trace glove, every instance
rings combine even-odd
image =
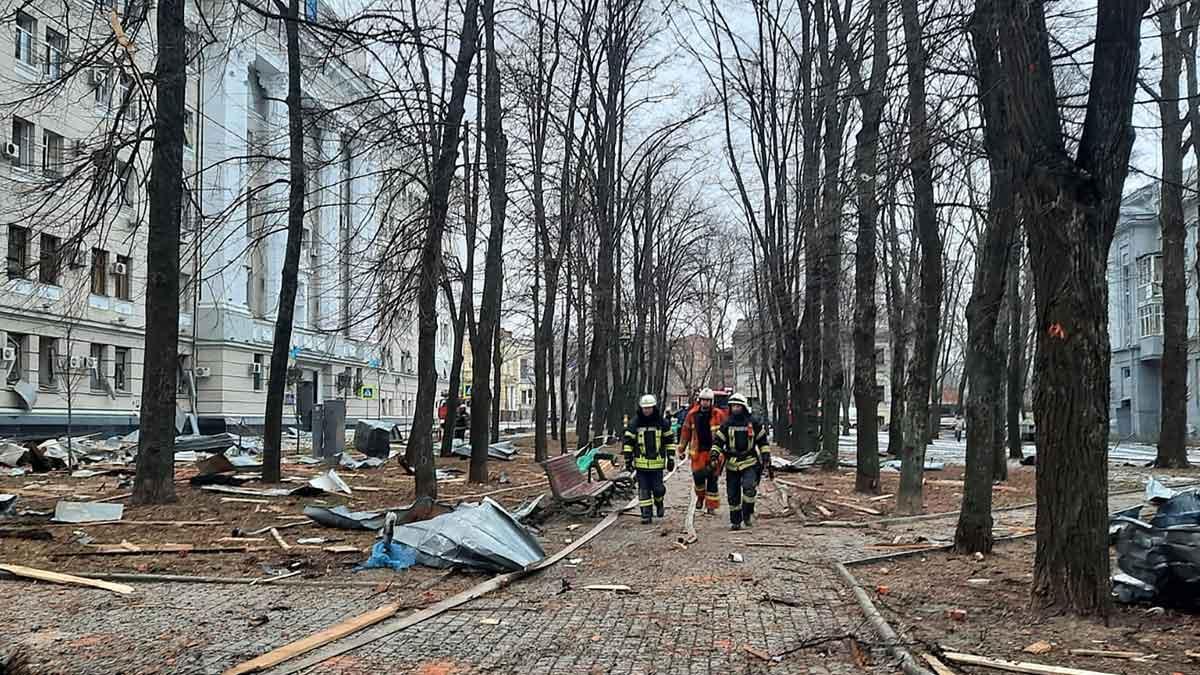
[[[630,472],[634,471],[634,463],[633,456],[630,452],[623,455],[624,466],[625,470]]]
[[[674,472],[676,465],[675,458],[672,456],[667,457],[667,468],[668,472]]]

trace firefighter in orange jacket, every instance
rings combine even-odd
[[[710,454],[710,467],[716,468],[723,458],[725,464],[731,524],[731,529],[736,530],[751,526],[758,484],[764,472],[774,478],[774,470],[771,464],[770,451],[765,426],[751,417],[751,411],[745,397],[740,394],[734,394],[729,398],[730,415],[714,436],[713,450]]]
[[[710,470],[709,459],[714,437],[727,417],[727,412],[713,405],[714,393],[711,389],[705,388],[699,394],[697,403],[688,412],[680,432],[680,459],[684,459],[684,450],[690,458],[696,499],[696,509],[704,508],[708,514],[714,514],[720,506],[719,491],[720,465]]]

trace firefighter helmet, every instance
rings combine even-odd
[[[651,394],[645,394],[640,398],[639,403],[639,407],[652,407],[650,408],[657,407],[657,400],[655,396]]]
[[[730,396],[728,400],[728,405],[732,407],[734,405],[741,405],[749,413],[751,410],[747,400],[745,396],[739,393],[735,393]]]
[[[703,400],[714,401],[714,393],[712,389],[706,387],[699,391],[698,397],[699,400]]]

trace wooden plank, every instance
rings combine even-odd
[[[832,491],[829,489],[807,486],[776,478],[776,482],[793,488],[811,492],[826,493]]]
[[[17,565],[0,564],[0,571],[4,571],[19,577],[34,579],[53,583],[91,587],[126,595],[134,592],[133,587],[127,585],[69,575]]]
[[[816,509],[821,513],[821,515],[827,518],[831,517],[834,514],[831,510],[819,504],[813,504]]]
[[[626,585],[612,584],[593,584],[582,587],[584,590],[597,591],[631,592],[632,592],[632,588]]]
[[[189,544],[166,544],[141,547],[136,545],[132,547],[121,545],[98,547],[92,550],[79,552],[68,552],[50,553],[51,558],[59,558],[101,556],[123,556],[168,554],[175,553],[191,555],[242,553],[270,550],[264,547],[235,546],[199,547]]]
[[[456,500],[460,500],[473,499],[505,493],[513,491],[527,489],[535,487],[539,487],[544,484],[540,481],[537,482],[524,484],[519,486],[510,487],[487,492],[463,495],[449,496],[446,497]],[[444,480],[438,482],[441,483],[453,482]]]
[[[869,498],[867,501],[871,502],[875,502],[884,501],[894,497],[894,494],[888,493],[890,494],[885,494],[874,497]]]
[[[267,504],[271,503],[269,500],[263,499],[228,497],[223,497],[219,499],[223,503],[238,503],[261,504]]]
[[[955,652],[944,652],[943,657],[947,660],[959,664],[983,667],[1010,672],[1022,673],[1032,675],[1116,675],[1111,673],[1054,666],[1033,663],[1009,661]]]
[[[285,661],[318,648],[394,616],[400,610],[400,605],[389,604],[344,621],[296,642],[291,643],[226,670],[222,675],[242,675],[267,669]]]
[[[882,515],[882,512],[877,510],[845,502],[828,499],[823,500],[829,504],[844,507],[863,514],[877,516]]]
[[[1079,656],[1089,656],[1105,658],[1126,659],[1136,659],[1145,657],[1147,655],[1142,652],[1099,650],[1091,649],[1070,649],[1069,654]]]
[[[921,656],[932,669],[936,675],[957,675],[957,673],[951,669],[935,656],[927,653]]]
[[[788,548],[794,548],[795,544],[786,543],[764,542],[745,542],[741,544],[750,547]]]
[[[286,551],[291,549],[291,547],[281,536],[277,528],[272,527],[268,530],[272,537],[280,548]]]
[[[249,585],[266,584],[280,580],[297,576],[303,574],[304,570],[297,570],[297,571],[275,576],[262,578],[251,581]]]
[[[101,521],[82,523],[48,523],[44,526],[53,527],[70,527],[75,528],[99,526],[125,525],[163,526],[186,527],[215,526],[224,526],[225,522],[216,520],[206,521],[131,521],[122,520],[118,521]]]
[[[333,546],[325,547],[322,549],[324,552],[336,554],[359,553],[362,551],[359,547],[351,545],[337,545]]]
[[[846,521],[820,521],[822,522],[813,523],[812,526],[817,527],[851,528],[867,528],[869,524],[860,522]]]

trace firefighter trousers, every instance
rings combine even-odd
[[[664,502],[666,490],[664,483],[664,469],[636,469],[639,494],[639,503],[643,519],[652,517],[656,511],[660,518],[665,515],[665,507]]]
[[[750,524],[753,515],[758,482],[758,468],[756,464],[740,471],[728,469],[726,473],[728,498],[730,513],[730,520],[733,525]]]
[[[719,471],[706,467],[699,471],[692,471],[697,508],[703,503],[704,508],[711,511],[718,509],[720,504],[719,493]]]

